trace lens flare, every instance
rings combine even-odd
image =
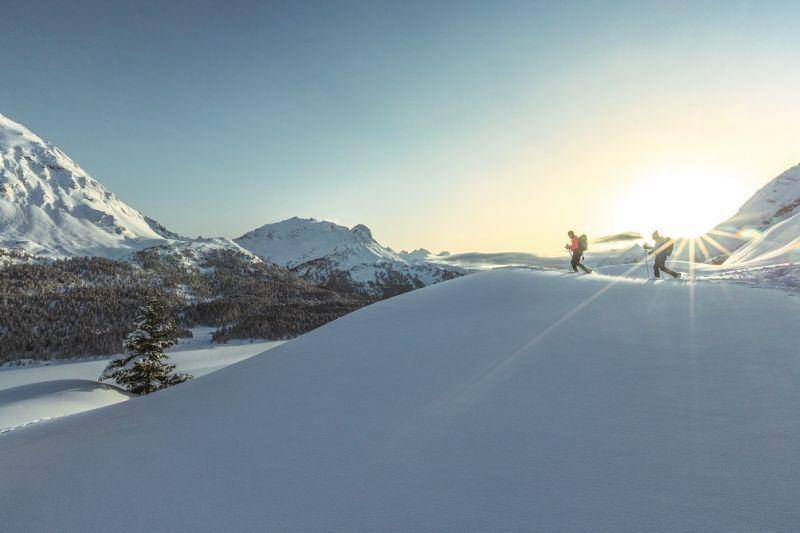
[[[752,240],[761,236],[761,232],[755,229],[751,228],[742,228],[735,234],[739,237],[746,240]]]

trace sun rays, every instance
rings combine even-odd
[[[720,238],[736,240],[738,244],[744,244],[761,234],[755,229],[744,228],[735,233],[717,229],[713,229],[697,237],[684,237],[672,239],[667,243],[674,246],[673,258],[687,258],[690,264],[712,262],[717,259],[723,260],[731,255],[733,250],[718,240]],[[731,248],[738,248],[738,245]],[[690,265],[690,269],[694,268]]]

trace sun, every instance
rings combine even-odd
[[[744,188],[736,180],[706,171],[687,169],[672,169],[652,172],[639,179],[617,202],[614,216],[617,227],[633,228],[647,236],[655,229],[674,238],[697,238],[734,214],[741,202]]]

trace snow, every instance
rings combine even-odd
[[[331,222],[294,217],[280,222],[265,225],[249,232],[235,240],[241,246],[268,261],[291,268],[315,259],[326,257],[346,258],[348,266],[357,266],[363,263],[388,262],[405,262],[398,255],[379,245],[372,237],[371,231],[361,224],[351,229]]]
[[[3,230],[0,240],[0,247],[24,249],[34,254],[52,256],[81,255],[103,255],[112,256],[131,247],[141,248],[163,240],[162,236],[143,215],[126,204],[90,176],[58,148],[44,141],[20,124],[0,115],[0,226]]]
[[[103,256],[115,259],[130,259],[133,252],[156,246],[183,254],[187,263],[196,264],[200,256],[214,249],[234,250],[257,259],[228,238],[187,238],[170,231],[155,220],[145,216],[125,203],[81,168],[60,149],[42,139],[20,124],[0,114],[0,248],[19,249],[44,257]]]
[[[379,293],[390,273],[397,273],[426,286],[449,278],[448,271],[462,274],[463,270],[424,260],[423,253],[427,257],[427,252],[421,249],[406,257],[380,244],[373,238],[371,230],[362,224],[350,228],[328,221],[295,217],[287,220],[265,225],[249,232],[234,240],[240,246],[264,260],[295,270],[317,283],[325,283],[332,270],[346,273],[354,283],[361,285],[368,291]]]
[[[410,264],[422,264],[432,262],[431,260],[437,258],[431,258],[432,254],[427,250],[423,248],[419,248],[410,252],[404,250],[398,253],[401,258]]]
[[[800,164],[790,168],[770,181],[743,204],[734,216],[719,224],[703,237],[708,254],[699,249],[695,251],[697,260],[704,261],[716,256],[729,255],[725,251],[735,252],[755,239],[764,232],[788,219],[800,214]],[[690,258],[690,249],[679,240],[676,244],[676,259],[686,260]],[[682,250],[678,255],[677,250]]]
[[[309,531],[491,531],[793,530],[800,521],[800,424],[796,423],[800,402],[800,328],[796,328],[800,299],[782,291],[757,289],[727,283],[655,281],[612,275],[578,275],[528,269],[487,271],[438,284],[368,306],[265,353],[167,390],[104,408],[8,432],[0,436],[0,501],[14,503],[3,508],[3,531]]]
[[[800,211],[796,214],[774,225],[743,246],[730,256],[725,262],[725,266],[750,266],[783,263],[800,263]]]
[[[126,400],[134,396],[112,385],[98,383],[94,380],[70,379],[41,382],[4,389],[0,389],[0,433],[39,421],[94,409]]]
[[[96,380],[107,364],[108,357],[91,361],[57,363],[18,369],[0,369],[0,432],[39,421],[73,414],[127,400],[131,396],[113,385],[99,384]],[[175,364],[177,372],[188,373],[196,377],[210,373],[278,346],[286,341],[237,341],[222,345],[209,342],[214,328],[200,327],[193,330],[194,338],[181,340],[180,344],[169,351],[171,364]]]
[[[207,255],[215,251],[225,250],[234,252],[243,255],[250,263],[260,263],[261,259],[241,247],[230,239],[221,237],[213,238],[206,238],[200,237],[195,239],[175,240],[167,240],[157,245],[148,247],[148,251],[177,258],[182,266],[196,269],[202,272],[208,270],[203,264]],[[135,257],[132,253],[123,259],[131,260]]]
[[[795,214],[800,213],[800,163],[782,173],[759,190],[742,206],[734,217],[720,226],[727,226],[729,231],[735,232],[743,228],[765,229],[776,223],[786,219]]]

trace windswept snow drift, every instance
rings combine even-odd
[[[19,426],[54,417],[62,416],[97,408],[127,400],[135,395],[108,384],[102,384],[93,380],[77,379],[47,381],[0,390],[0,432]]]
[[[260,356],[148,397],[12,432],[0,437],[0,492],[4,531],[257,531],[716,530],[721,531],[794,529],[800,522],[800,433],[799,301],[781,292],[712,284],[632,280],[598,275],[580,277],[551,272],[508,270],[482,273],[415,291],[359,310]]]

